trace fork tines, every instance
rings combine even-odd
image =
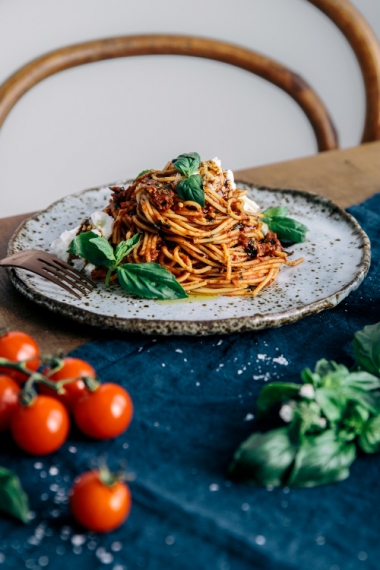
[[[85,295],[96,287],[96,283],[72,266],[53,255],[44,251],[32,249],[22,251],[14,254],[0,261],[1,266],[19,267],[35,273],[49,280],[67,291],[79,299],[82,297],[78,293]]]
[[[47,259],[41,256],[39,260],[42,264],[40,269],[50,274],[50,280],[52,275],[60,279],[84,295],[88,292],[93,290],[97,285],[92,280],[69,264],[53,256],[52,258]],[[81,297],[68,288],[64,287],[67,290],[71,292],[79,298]],[[59,284],[63,287],[62,283]]]

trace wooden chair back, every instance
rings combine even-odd
[[[111,38],[87,42],[55,50],[25,65],[0,86],[0,127],[13,107],[23,94],[40,81],[62,70],[88,63],[114,58],[158,54],[171,54],[192,56],[215,60],[239,67],[270,81],[290,95],[303,110],[311,124],[317,140],[319,151],[331,150],[338,147],[336,130],[324,104],[313,89],[297,74],[271,59],[247,49],[215,40],[183,36],[167,35],[141,35]],[[308,0],[335,22],[345,35],[356,53],[363,75],[367,98],[366,122],[362,142],[380,139],[380,47],[370,27],[348,0]]]
[[[347,0],[307,0],[319,9],[334,22],[344,35],[351,46],[355,54],[361,69],[365,88],[366,98],[366,112],[365,123],[361,142],[368,142],[376,140],[380,140],[380,45],[372,29],[357,9]]]

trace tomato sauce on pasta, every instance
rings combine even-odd
[[[247,191],[237,189],[229,171],[223,171],[218,160],[200,162],[198,171],[202,179],[205,199],[204,207],[195,201],[181,199],[176,190],[178,184],[184,177],[170,161],[161,171],[152,169],[141,174],[130,187],[113,186],[111,201],[104,211],[115,219],[110,243],[115,246],[139,233],[141,240],[125,260],[131,263],[156,262],[171,272],[189,294],[241,296],[254,296],[274,281],[282,265],[295,266],[302,262],[303,258],[291,261],[275,233],[268,230],[266,224],[261,221],[263,214],[246,206],[250,201],[245,198]]]

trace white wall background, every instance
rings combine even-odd
[[[176,56],[149,56],[102,62],[65,71],[42,82],[25,95],[11,112],[0,132],[0,217],[37,210],[66,194],[126,177],[132,177],[145,168],[163,166],[166,161],[182,152],[196,150],[206,159],[218,155],[226,168],[236,169],[313,154],[316,150],[314,136],[306,118],[293,100],[274,86],[244,71],[220,63]],[[30,60],[56,48],[87,40],[126,34],[153,33],[173,33],[204,36],[239,44],[270,56],[298,72],[315,88],[326,104],[338,128],[342,148],[359,144],[364,118],[364,92],[359,68],[346,40],[329,20],[305,0],[80,0],[0,0],[0,82]],[[380,0],[353,0],[356,6],[370,23],[380,39]]]

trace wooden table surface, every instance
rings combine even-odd
[[[326,196],[344,207],[360,202],[380,191],[380,141],[349,149],[321,153],[310,157],[235,172],[235,178],[261,185],[277,188],[291,188],[307,190]],[[85,326],[55,314],[27,300],[12,287],[5,270],[0,270],[0,326],[29,333],[39,342],[43,352],[51,354],[61,350],[67,352],[89,341],[109,333]],[[8,240],[18,226],[29,214],[0,219],[0,259],[5,257]]]

